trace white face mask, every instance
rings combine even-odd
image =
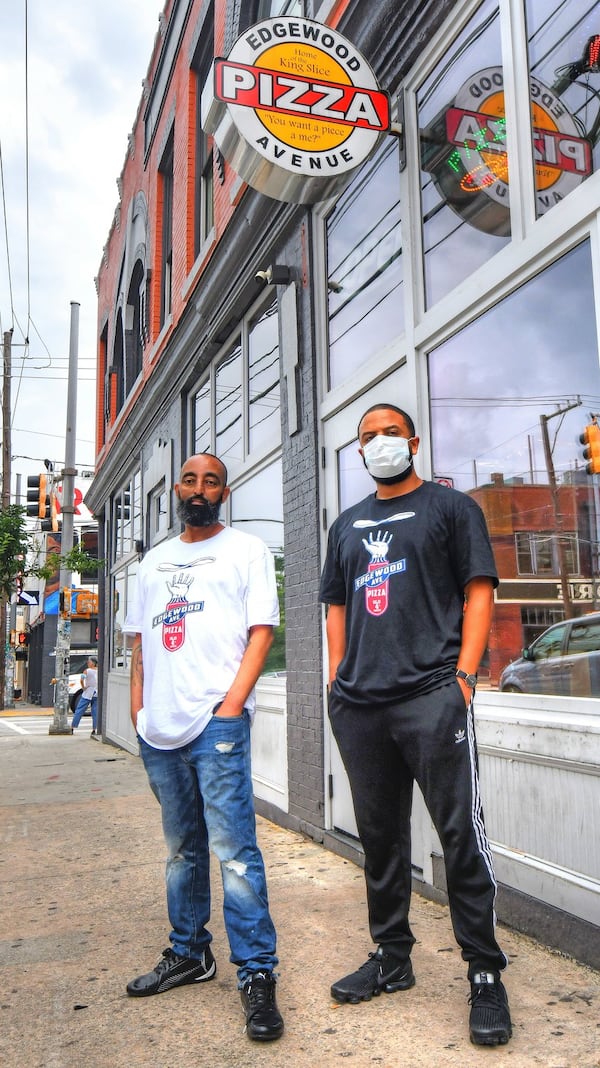
[[[412,465],[412,456],[409,445],[409,440],[402,437],[382,435],[376,435],[363,446],[363,455],[366,467],[372,477],[383,479],[393,478],[401,475]]]

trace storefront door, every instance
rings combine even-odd
[[[402,367],[351,402],[324,424],[325,469],[324,478],[327,524],[329,528],[340,511],[374,491],[374,485],[364,466],[362,458],[358,452],[357,429],[359,419],[368,408],[387,399],[412,411],[415,406],[407,395],[404,372]],[[326,766],[328,773],[329,817],[328,825],[330,829],[358,837],[349,784],[335,740],[327,720],[326,727]],[[413,806],[413,867],[420,871],[429,871],[431,846],[431,825],[420,792],[416,788]]]

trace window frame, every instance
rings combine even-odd
[[[203,248],[214,233],[214,194],[215,190],[214,175],[214,145],[213,138],[205,134],[202,124],[201,102],[203,90],[207,80],[210,76],[214,57],[214,4],[211,3],[202,24],[199,41],[191,65],[191,74],[193,81],[195,96],[195,147],[193,184],[194,206],[194,229],[193,240],[194,260],[200,256]]]
[[[231,481],[240,473],[281,449],[282,437],[281,418],[274,434],[254,449],[250,449],[250,439],[249,356],[249,334],[251,326],[263,318],[269,309],[276,305],[279,373],[279,383],[281,379],[281,355],[279,321],[279,310],[276,293],[268,292],[259,296],[241,319],[219,351],[211,360],[189,392],[188,401],[189,451],[198,452],[199,443],[196,433],[196,403],[198,395],[208,386],[209,392],[209,440],[204,450],[218,453],[216,434],[216,381],[218,369],[239,343],[241,351],[241,398],[242,420],[241,436],[242,448],[240,461],[236,463],[225,457]],[[279,411],[281,408],[281,392],[279,398]]]
[[[173,253],[173,207],[174,185],[174,128],[172,128],[167,139],[167,143],[158,168],[158,178],[160,186],[160,328],[163,328],[171,315],[172,307]]]
[[[585,242],[591,246],[594,288],[591,307],[586,305],[586,314],[595,314],[599,361],[600,355],[600,172],[593,175],[544,216],[536,218],[531,124],[528,110],[518,104],[529,92],[524,6],[511,0],[499,0],[503,63],[505,74],[507,141],[515,166],[511,172],[511,242],[479,270],[430,307],[425,308],[422,274],[422,236],[420,230],[420,193],[419,138],[416,98],[420,84],[440,65],[451,41],[464,27],[479,7],[478,0],[456,5],[409,70],[398,97],[392,100],[392,119],[402,113],[407,165],[398,177],[401,203],[402,242],[405,258],[405,310],[406,334],[347,382],[332,391],[327,385],[325,359],[319,361],[319,417],[323,440],[335,440],[335,430],[329,434],[329,423],[334,429],[350,407],[361,402],[361,397],[399,371],[401,378],[402,403],[415,417],[420,435],[419,474],[432,478],[431,420],[429,406],[428,356],[435,348],[454,337],[504,299],[542,274],[544,270]],[[325,215],[327,206],[313,208],[315,331],[317,348],[324,352],[327,345],[327,269]],[[339,510],[332,481],[323,476],[325,515],[321,550],[325,553],[327,527]],[[507,696],[481,691],[484,702],[506,702]],[[322,462],[330,469],[334,458],[327,451]],[[569,697],[551,697],[570,706]]]

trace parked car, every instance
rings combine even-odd
[[[600,695],[600,612],[565,620],[550,627],[522,651],[522,656],[508,665],[500,676],[499,689],[504,692],[525,692],[584,697]]]

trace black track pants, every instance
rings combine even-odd
[[[459,684],[454,678],[436,690],[408,701],[377,707],[349,705],[338,698],[334,692],[330,695],[329,712],[332,727],[350,782],[359,833],[364,850],[370,929],[373,941],[406,957],[415,941],[408,922],[411,888],[411,855],[410,822],[413,782],[417,780],[443,847],[452,922],[456,938],[471,973],[480,969],[500,970],[508,963],[496,940],[494,907],[496,890],[490,847],[485,833],[479,789],[472,703],[467,709]]]

